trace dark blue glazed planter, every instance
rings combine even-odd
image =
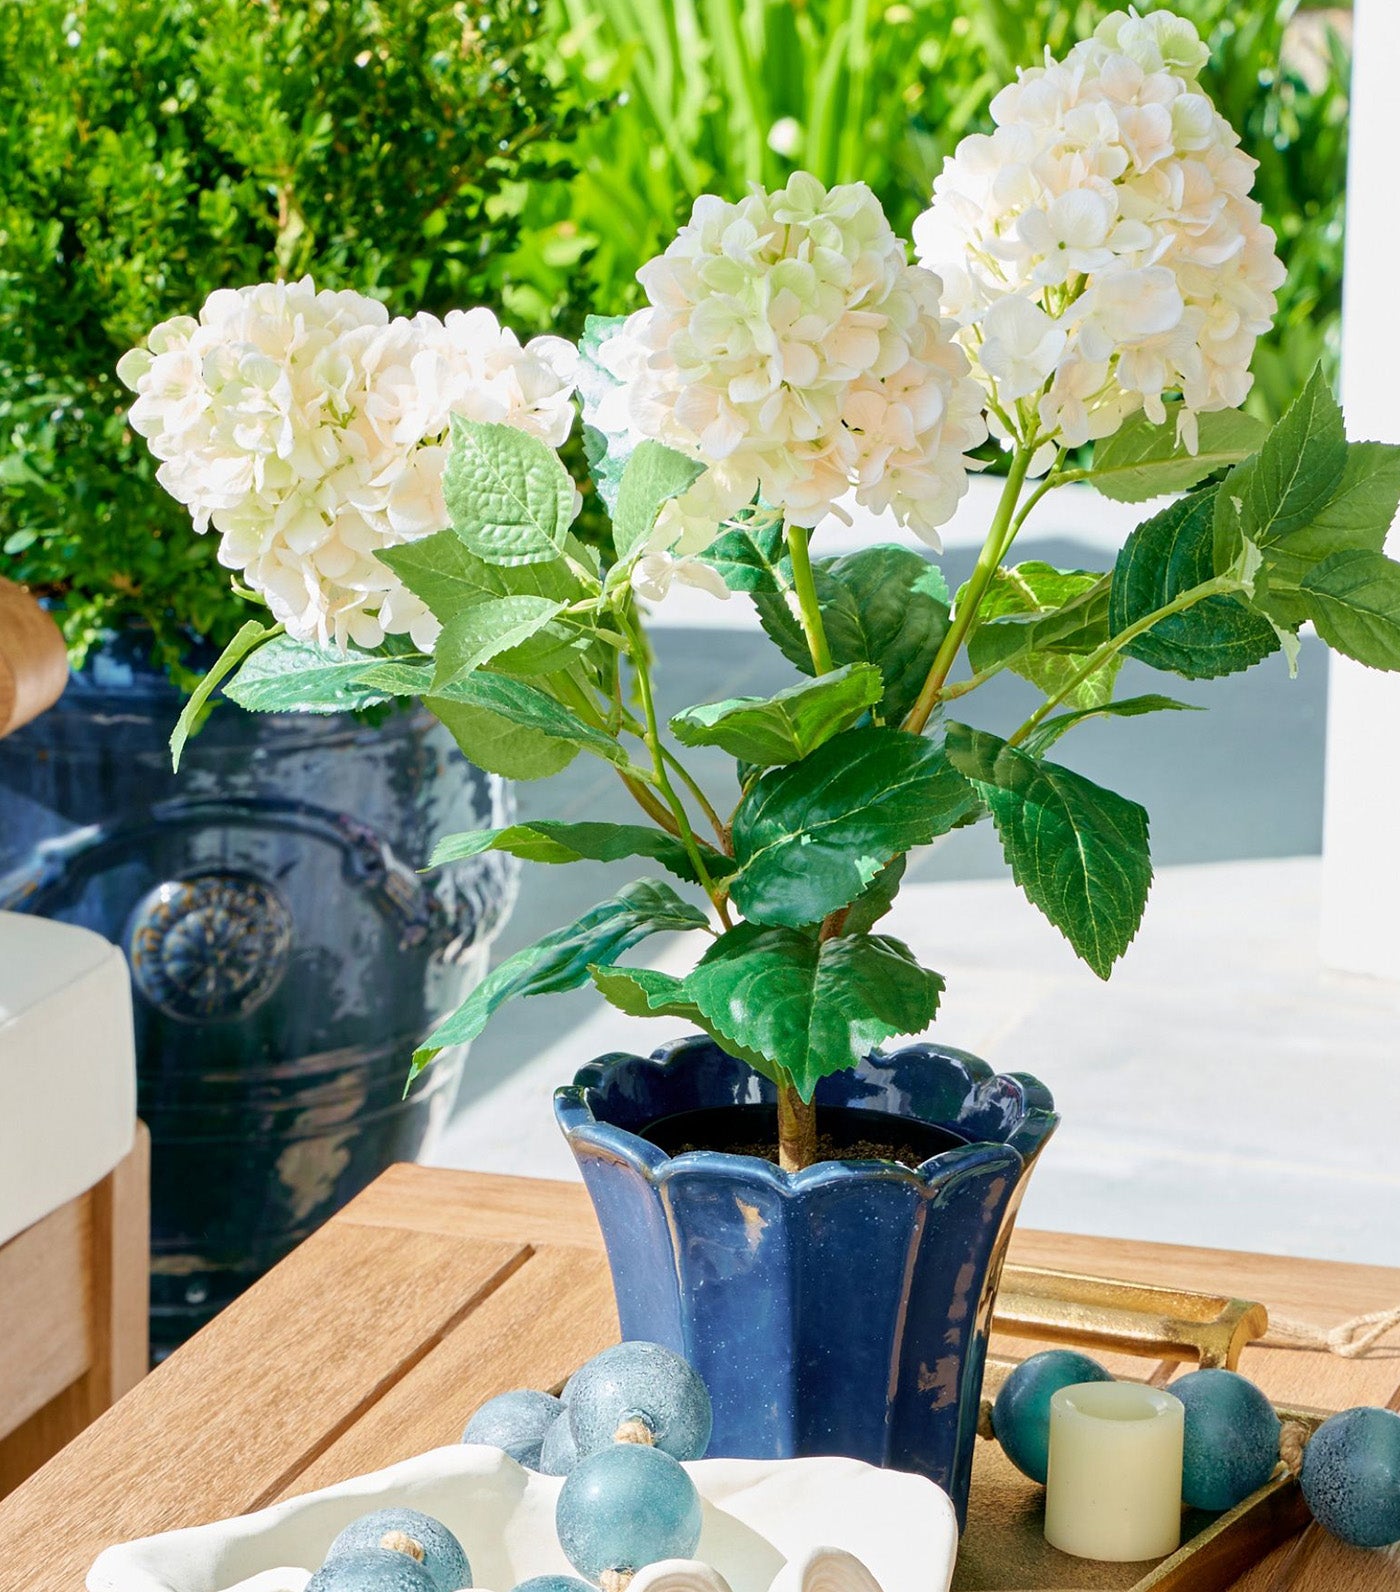
[[[137,637],[103,648],[49,712],[0,744],[0,905],[90,927],[124,948],[131,966],[141,1114],[153,1134],[152,1343],[161,1352],[179,1343],[395,1160],[417,1157],[450,1111],[463,1054],[448,1055],[402,1098],[410,1054],[419,1037],[483,974],[490,940],[512,902],[514,868],[495,856],[420,877],[434,840],[452,830],[509,822],[509,790],[468,764],[430,715],[403,711],[371,726],[348,716],[252,715],[221,707],[172,774],[167,741],[183,699],[149,664]]]
[[[887,1160],[827,1161],[792,1175],[757,1157],[701,1150],[670,1156],[643,1135],[669,1117],[728,1106],[772,1104],[774,1087],[700,1035],[664,1047],[651,1057],[605,1056],[556,1093],[556,1114],[583,1172],[607,1245],[624,1337],[660,1341],[688,1358],[708,1384],[716,1407],[711,1455],[769,1458],[838,1454],[927,1475],[947,1490],[964,1520],[991,1311],[1012,1226],[1031,1166],[1058,1122],[1048,1090],[1025,1075],[999,1075],[966,1053],[924,1044],[872,1056],[858,1069],[825,1078],[816,1091],[819,1109],[890,1113],[926,1128],[942,1148],[914,1171]]]

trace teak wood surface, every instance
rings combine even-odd
[[[5,1592],[77,1592],[96,1553],[112,1542],[240,1514],[457,1440],[467,1416],[487,1397],[517,1386],[550,1387],[618,1335],[600,1237],[583,1189],[575,1185],[396,1166],[0,1504],[0,1588]],[[1213,1291],[1262,1301],[1280,1315],[1328,1326],[1400,1302],[1400,1271],[1027,1231],[1012,1243],[1012,1261]],[[1293,1350],[1247,1349],[1241,1368],[1277,1400],[1329,1409],[1390,1402],[1400,1382],[1400,1346],[1352,1360]],[[1400,1556],[1354,1551],[1325,1539],[1302,1556],[1286,1545],[1237,1584],[1243,1592],[1400,1592]]]
[[[133,1149],[106,1178],[0,1247],[0,1499],[142,1379],[148,1364],[149,1189],[149,1134],[139,1123]],[[8,1591],[7,1568],[0,1562],[0,1587]]]

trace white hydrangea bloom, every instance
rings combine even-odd
[[[658,550],[644,553],[633,566],[630,578],[631,587],[639,596],[656,603],[664,602],[671,592],[674,585],[686,585],[699,589],[720,600],[728,600],[731,594],[722,577],[713,566],[694,556],[677,556],[668,551]]]
[[[441,488],[450,415],[513,424],[555,447],[566,439],[572,422],[573,349],[560,339],[540,338],[524,346],[486,309],[391,319],[381,303],[354,292],[317,291],[309,278],[212,293],[197,318],[177,317],[160,325],[118,364],[120,378],[137,394],[129,418],[159,460],[160,484],[190,510],[196,532],[213,526],[220,536],[219,559],[265,598],[272,613],[294,637],[373,647],[388,634],[408,634],[419,647],[431,648],[439,627],[431,614],[374,555],[378,550],[424,537],[448,524]]]
[[[778,193],[755,190],[737,204],[703,195],[672,245],[637,273],[650,301],[601,345],[596,358],[617,382],[587,419],[609,435],[656,439],[706,461],[707,472],[659,521],[657,544],[693,553],[712,540],[718,522],[759,497],[795,524],[813,526],[851,491],[862,505],[883,509],[936,545],[936,528],[948,519],[966,489],[967,452],[985,438],[981,393],[939,307],[940,283],[931,272],[909,264],[874,195],[863,183],[828,189],[800,172]]]
[[[1257,203],[1249,197],[1256,165],[1196,82],[1209,54],[1191,22],[1167,11],[1114,13],[1061,61],[1024,71],[992,101],[994,133],[964,138],[934,184],[934,202],[913,229],[919,259],[945,279],[944,309],[961,324],[961,339],[994,402],[993,429],[1029,441],[1032,433],[1074,446],[1109,434],[1140,406],[1160,421],[1164,394],[1182,393],[1182,434],[1193,447],[1197,413],[1240,405],[1251,386],[1249,367],[1256,340],[1270,326],[1284,272]]]

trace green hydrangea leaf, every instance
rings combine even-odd
[[[478,717],[483,712],[524,732],[533,755],[538,754],[540,738],[557,742],[569,753],[558,766],[564,766],[578,749],[625,767],[630,763],[625,749],[604,732],[586,724],[547,691],[525,681],[483,669],[426,697],[425,704],[439,717],[471,760],[494,772],[504,772],[485,759],[489,756],[500,761],[500,749],[492,722]],[[491,731],[480,753],[472,748],[471,735]],[[541,776],[521,774],[508,777],[528,778]]]
[[[648,438],[636,444],[622,472],[612,514],[614,547],[619,561],[625,561],[643,549],[651,538],[659,512],[666,502],[683,494],[706,471],[703,463]]]
[[[1370,667],[1388,671],[1400,669],[1400,565],[1378,552],[1354,549],[1335,552],[1304,576],[1300,590],[1307,614],[1330,647]]]
[[[696,1004],[686,996],[684,981],[666,973],[650,969],[592,966],[589,971],[594,984],[609,1003],[626,1014],[637,1017],[671,1016],[691,1024],[708,1034],[726,1051],[755,1069],[761,1075],[777,1081],[776,1070],[766,1057],[741,1045],[718,1031]]]
[[[1074,951],[1103,979],[1137,934],[1152,879],[1147,814],[1141,806],[1058,765],[1045,762],[987,732],[951,723],[947,733],[948,757],[980,793],[989,808],[1014,878],[1027,897],[1068,940]]]
[[[880,668],[886,687],[879,712],[888,724],[900,723],[915,701],[949,624],[948,588],[940,570],[914,550],[894,545],[879,545],[837,558],[815,561],[814,579],[833,662],[838,666],[866,661]],[[814,670],[801,627],[782,595],[758,591],[754,597],[764,629],[797,669],[810,675]]]
[[[1259,448],[1270,430],[1265,422],[1236,409],[1198,415],[1198,451],[1192,455],[1176,437],[1180,404],[1170,405],[1166,421],[1158,425],[1141,410],[1129,418],[1116,433],[1096,444],[1088,481],[1103,495],[1116,501],[1133,503],[1189,490],[1217,471],[1238,464]]]
[[[868,932],[890,910],[902,882],[907,866],[907,858],[902,855],[893,859],[879,871],[869,885],[855,900],[847,910],[842,932],[851,934]]]
[[[546,628],[564,606],[560,602],[539,596],[514,595],[481,602],[456,612],[445,624],[435,647],[436,669],[433,688],[436,692],[462,679],[501,654],[520,648]],[[568,644],[549,643],[544,656],[535,660],[541,672],[549,672],[567,661]]]
[[[572,763],[581,749],[576,742],[544,733],[491,710],[465,702],[425,696],[424,704],[445,727],[467,760],[490,773],[521,782],[551,777]]]
[[[1298,589],[1309,571],[1336,552],[1354,549],[1381,553],[1400,504],[1400,446],[1375,442],[1348,444],[1346,463],[1335,494],[1309,524],[1264,548],[1265,566],[1254,596],[1254,604],[1280,625],[1294,630],[1308,618],[1307,605]]]
[[[921,1032],[933,1020],[944,983],[939,975],[921,967],[903,942],[884,936],[857,934],[821,941],[815,934],[743,922],[720,937],[681,984],[684,992],[726,1045],[762,1054],[809,1102],[821,1077],[857,1065],[870,1051],[894,1036]]]
[[[1182,498],[1137,528],[1126,540],[1114,567],[1109,608],[1110,629],[1114,635],[1216,575],[1214,522],[1218,489],[1211,487]],[[1245,670],[1279,649],[1279,637],[1269,620],[1235,596],[1219,593],[1160,621],[1125,647],[1126,654],[1152,667],[1195,679],[1213,678]]]
[[[1085,657],[1109,638],[1107,578],[1100,572],[1061,569],[1036,560],[995,572],[979,608],[982,619],[969,641],[968,658],[975,673],[1004,664],[1049,697],[1058,695],[1078,672]],[[1075,688],[1068,700],[1076,707],[1096,707],[1109,700],[1122,662],[1115,656]]]
[[[869,664],[850,664],[812,681],[805,681],[767,698],[745,697],[689,708],[672,718],[671,727],[679,741],[686,746],[716,745],[748,765],[777,766],[798,761],[831,737],[857,722],[883,695],[883,681],[879,669]]]
[[[1023,751],[1033,756],[1041,756],[1068,730],[1091,719],[1108,716],[1133,717],[1160,711],[1204,711],[1200,707],[1157,694],[1145,694],[1134,697],[1083,708],[1046,719],[1022,744]]]
[[[1341,410],[1319,365],[1306,386],[1271,431],[1256,454],[1232,470],[1221,485],[1214,507],[1214,567],[1219,573],[1231,567],[1245,540],[1264,550],[1314,522],[1341,489],[1348,453]]]
[[[783,525],[761,511],[751,521],[736,526],[720,534],[699,557],[716,569],[729,589],[736,592],[775,594],[788,590],[792,582],[790,561],[787,556]]]
[[[536,820],[500,828],[477,830],[448,836],[438,842],[429,861],[430,867],[475,856],[491,850],[507,852],[523,860],[554,864],[563,864],[585,860],[612,862],[633,856],[651,858],[677,876],[690,882],[698,882],[687,850],[678,839],[662,830],[638,824]],[[712,848],[700,845],[700,850],[711,878],[720,878],[733,871],[735,862]]]
[[[202,723],[205,709],[214,691],[224,679],[257,649],[281,634],[282,626],[266,626],[258,621],[247,621],[237,632],[210,669],[194,688],[183,708],[169,739],[173,770],[178,771],[184,747]]]
[[[557,455],[547,445],[515,427],[499,423],[470,421],[454,414],[451,424],[451,444],[443,478],[444,496],[453,530],[473,554],[488,563],[506,566],[550,562],[560,554],[575,509],[574,485]]]
[[[497,598],[518,595],[544,597],[565,604],[581,600],[589,589],[578,569],[563,556],[526,565],[491,564],[474,554],[453,530],[444,530],[419,540],[379,551],[375,557],[393,571],[442,623],[463,609]],[[587,550],[568,536],[563,551],[579,559],[588,557]]]
[[[510,956],[497,966],[452,1014],[436,1027],[414,1054],[410,1083],[444,1047],[471,1042],[482,1030],[491,1015],[508,999],[573,989],[588,981],[590,964],[609,962],[651,934],[707,928],[708,917],[661,882],[645,880],[631,884],[569,925]]]
[[[303,712],[317,714],[336,714],[376,705],[396,694],[379,684],[374,674],[387,663],[382,657],[352,649],[344,650],[279,634],[251,654],[224,690],[242,708],[255,712]]]
[[[835,736],[801,761],[767,772],[749,787],[736,812],[732,829],[734,854],[740,868],[731,881],[731,897],[746,916],[758,922],[791,927],[813,924],[857,899],[891,858],[975,818],[981,810],[978,797],[935,741],[888,728],[862,727]]]

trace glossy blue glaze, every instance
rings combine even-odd
[[[1024,1075],[999,1075],[966,1053],[926,1044],[911,1045],[821,1081],[816,1096],[819,1107],[885,1111],[947,1130],[959,1142],[912,1170],[890,1162],[833,1160],[791,1175],[758,1158],[703,1150],[669,1156],[640,1134],[661,1119],[684,1111],[773,1101],[773,1086],[701,1035],[664,1047],[648,1058],[616,1053],[586,1068],[555,1097],[556,1114],[578,1160],[606,1239],[624,1338],[658,1340],[690,1360],[709,1388],[715,1409],[710,1455],[765,1458],[840,1454],[929,1476],[947,1489],[964,1518],[991,1309],[1010,1231],[1030,1167],[1058,1121],[1047,1089]]]
[[[450,1052],[402,1098],[412,1046],[483,973],[490,937],[511,902],[514,865],[487,858],[420,876],[434,841],[445,832],[509,821],[509,791],[464,761],[445,732],[424,713],[399,712],[374,725],[344,715],[250,714],[220,706],[173,773],[167,741],[184,699],[147,661],[136,637],[124,637],[99,650],[51,710],[0,743],[0,905],[89,927],[123,948],[131,967],[140,1113],[152,1132],[152,1343],[161,1351],[180,1343],[395,1160],[414,1159],[451,1108],[463,1056]]]

